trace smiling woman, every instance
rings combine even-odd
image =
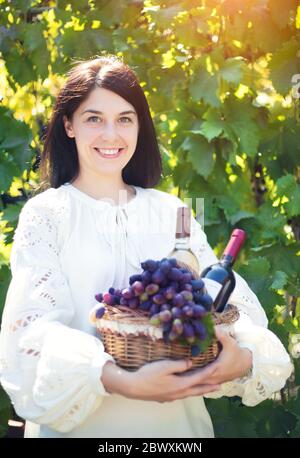
[[[97,87],[92,90],[87,98],[73,114],[70,120],[65,115],[63,119],[67,135],[75,140],[78,153],[79,165],[79,175],[72,181],[73,185],[95,198],[107,197],[107,190],[109,190],[109,197],[117,202],[117,195],[123,188],[132,194],[131,188],[123,181],[122,172],[133,156],[137,147],[139,124],[137,114],[133,106],[117,94],[107,89]]]
[[[245,405],[256,405],[284,386],[292,368],[289,357],[278,338],[267,329],[267,318],[257,298],[243,279],[236,274],[236,287],[229,301],[238,307],[241,317],[234,330],[235,338],[217,331],[222,350],[217,360],[206,368],[186,373],[192,362],[184,359],[155,361],[130,372],[120,367],[106,349],[89,321],[90,310],[95,306],[95,294],[110,288],[123,289],[131,276],[141,274],[143,262],[148,259],[158,260],[168,256],[175,244],[177,209],[186,205],[176,196],[154,189],[161,177],[161,160],[153,123],[145,96],[133,71],[116,57],[110,56],[77,63],[72,69],[57,98],[45,140],[42,162],[42,175],[49,187],[28,200],[22,208],[14,237],[10,260],[12,278],[7,293],[0,333],[0,366],[1,384],[10,396],[17,414],[26,420],[25,437],[166,438],[201,438],[214,436],[213,427],[203,397],[240,396]],[[192,217],[191,246],[202,269],[216,263],[217,259],[199,223]],[[121,206],[119,198],[121,192],[127,198]]]
[[[153,187],[160,181],[162,170],[161,158],[154,127],[147,100],[135,74],[127,65],[115,56],[107,56],[86,61],[76,61],[73,68],[67,74],[68,78],[57,99],[45,138],[40,170],[42,183],[40,189],[51,186],[56,188],[66,182],[71,182],[74,186],[95,198],[109,197],[117,202],[117,194],[123,190],[132,195],[133,191],[131,186]]]

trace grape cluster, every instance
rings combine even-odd
[[[129,279],[129,286],[121,290],[110,288],[106,293],[95,294],[95,299],[101,303],[101,307],[97,308],[94,313],[94,319],[99,319],[105,314],[105,304],[115,306],[121,305],[134,309],[138,308],[148,313],[151,325],[162,327],[163,338],[166,343],[175,341],[190,345],[192,355],[196,356],[201,350],[201,342],[211,337],[207,319],[213,303],[211,296],[207,294],[202,279],[195,279],[188,270],[179,266],[175,258],[164,258],[160,261],[150,260],[141,263],[142,273],[133,275]]]

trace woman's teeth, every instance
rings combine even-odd
[[[118,153],[119,149],[120,148],[116,149],[105,149],[95,148],[103,154],[114,154]]]
[[[108,157],[106,156],[112,157],[116,157],[122,152],[124,148],[107,149],[101,148],[96,148],[95,146],[95,150],[100,154],[103,156]]]

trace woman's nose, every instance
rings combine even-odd
[[[111,139],[116,137],[117,135],[117,130],[115,125],[111,123],[106,123],[101,131],[102,137],[105,139]]]

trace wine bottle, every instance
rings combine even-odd
[[[232,267],[241,248],[246,238],[246,233],[240,229],[234,229],[232,233],[229,241],[225,249],[219,262],[210,266],[203,270],[200,276],[204,281],[206,287],[209,293],[212,297],[214,301],[213,306],[216,312],[222,312],[227,304],[230,296],[234,289],[236,282]]]
[[[189,270],[192,274],[194,278],[199,278],[199,265],[198,260],[196,256],[191,249],[190,244],[191,222],[191,209],[188,207],[180,207],[177,209],[176,232],[175,245],[173,251],[169,254],[168,258],[176,258],[180,266],[185,268]]]

